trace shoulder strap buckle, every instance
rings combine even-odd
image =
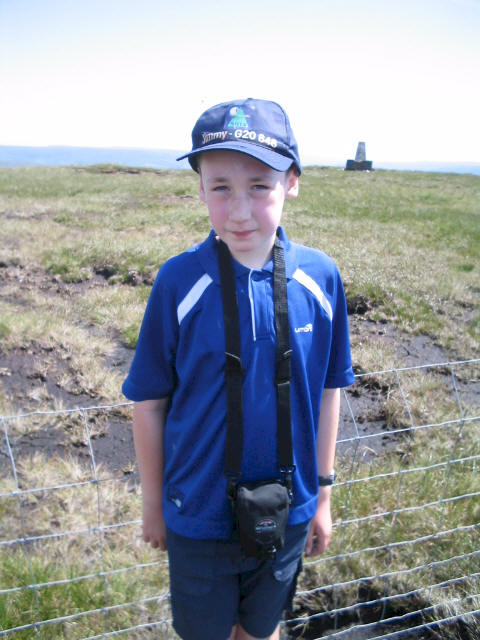
[[[277,385],[286,383],[290,381],[291,375],[291,359],[292,351],[293,350],[289,349],[284,352],[277,355],[276,366],[277,364],[276,376],[275,381]]]

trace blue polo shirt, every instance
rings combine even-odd
[[[164,436],[164,456],[165,460],[163,510],[167,526],[180,535],[192,538],[226,538],[231,535],[232,520],[224,473],[226,419],[225,348],[222,304],[215,235],[213,231],[203,243],[167,261],[159,271],[148,302],[130,372],[123,385],[123,393],[134,402],[170,396]],[[279,235],[285,250],[292,362],[291,403],[294,458],[294,501],[290,511],[289,524],[299,524],[310,519],[315,514],[318,489],[315,444],[323,388],[349,386],[354,380],[351,364],[346,305],[343,287],[336,265],[325,253],[290,242],[282,228]],[[277,477],[275,360],[276,350],[273,298],[273,262],[269,262],[260,270],[249,269],[234,260],[240,320],[242,364],[245,372],[243,387],[244,417],[244,441],[242,457],[242,481],[257,481]]]

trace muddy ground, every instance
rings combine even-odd
[[[0,391],[10,400],[16,414],[61,406],[66,409],[97,406],[108,404],[105,399],[81,392],[72,373],[68,354],[62,350],[32,342],[10,350],[0,349]],[[398,437],[389,433],[382,406],[387,391],[378,380],[362,379],[346,392],[350,408],[343,398],[339,435],[340,441],[368,434],[378,434],[378,437],[359,442],[352,441],[339,444],[339,455],[351,455],[354,450],[357,461],[397,447]],[[456,359],[454,354],[449,354],[428,335],[411,336],[400,332],[391,325],[368,320],[369,301],[356,297],[348,300],[349,317],[352,340],[373,342],[394,352],[394,366],[398,368],[445,362]],[[56,299],[74,298],[89,289],[107,287],[108,272],[99,268],[90,280],[78,283],[65,283],[40,269],[25,269],[19,264],[1,262],[0,267],[0,294],[5,301],[13,302],[19,306],[26,304],[27,294],[33,290],[39,292],[55,305]],[[132,473],[134,458],[131,427],[127,409],[116,409],[107,411],[89,411],[87,416],[96,461],[113,472]],[[79,425],[79,416],[66,415],[64,421],[43,419],[44,426],[21,435],[11,431],[14,453],[27,457],[40,449],[45,455],[72,454],[81,458],[89,457],[88,439],[83,436],[84,424]],[[134,351],[124,345],[119,338],[112,337],[112,351],[103,364],[124,374],[128,371]],[[459,380],[459,389],[478,404],[480,389],[478,383],[472,384]],[[0,469],[9,466],[7,448],[3,438],[0,447]],[[141,280],[138,274],[132,273],[126,286],[137,286]],[[447,381],[450,373],[446,368],[443,373]],[[119,388],[118,402],[124,401]],[[357,365],[355,373],[363,373]],[[7,290],[16,292],[6,295]]]
[[[11,453],[16,461],[29,457],[40,451],[46,456],[73,456],[88,466],[91,461],[90,444],[96,461],[108,475],[122,475],[134,480],[136,476],[129,406],[105,410],[89,409],[107,404],[104,398],[83,392],[77,383],[68,351],[37,342],[30,342],[20,347],[7,350],[0,346],[0,390],[15,409],[14,415],[61,406],[65,409],[89,408],[88,411],[41,416],[26,427],[27,419],[3,421],[9,436],[8,446],[4,437],[0,438],[0,476],[11,475]],[[338,453],[338,468],[350,469],[353,458],[356,463],[387,453],[400,453],[405,449],[406,435],[392,433],[383,408],[390,389],[383,375],[359,379],[342,400]],[[354,344],[373,343],[392,354],[392,366],[397,368],[455,361],[456,357],[439,346],[431,336],[406,334],[387,323],[374,322],[369,317],[370,301],[358,298],[348,299],[350,331]],[[47,298],[54,307],[56,300],[74,298],[89,289],[107,287],[108,270],[100,269],[87,281],[75,284],[65,283],[41,270],[28,270],[17,264],[0,263],[0,298],[18,305],[27,305],[27,294],[35,290]],[[111,353],[101,364],[126,376],[134,353],[118,337],[111,336]],[[308,603],[303,603],[294,615],[313,615],[309,628],[289,629],[288,637],[315,638],[330,628],[332,620],[316,620],[317,602],[312,610]],[[461,378],[456,379],[460,400],[480,406],[480,382]],[[358,621],[354,614],[336,619],[338,627],[348,626]],[[451,387],[451,375],[448,366],[436,370],[444,379],[446,388]],[[131,272],[127,286],[136,286],[145,279]],[[378,611],[373,611],[362,619],[363,623],[376,620]],[[362,640],[369,635],[355,632],[351,640]],[[375,593],[365,592],[365,601],[379,596]],[[365,373],[354,363],[356,374]],[[405,612],[413,608],[410,602],[405,604]],[[118,389],[118,402],[125,401]],[[359,441],[358,436],[373,436]],[[85,426],[90,434],[90,443],[86,435]],[[331,594],[325,594],[326,599],[331,599]]]

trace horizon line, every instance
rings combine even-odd
[[[135,151],[159,153],[171,153],[172,155],[185,153],[183,149],[162,148],[158,147],[124,146],[100,146],[60,144],[34,144],[30,145],[22,144],[0,144],[0,149],[74,149],[116,151]],[[448,164],[451,165],[467,165],[480,166],[480,160],[474,160],[422,159],[394,159],[380,158],[371,162],[377,163],[422,164],[426,163],[436,165]],[[313,158],[307,154],[305,161],[302,166],[310,166],[320,164],[345,163],[346,160],[338,158],[325,158],[321,159]]]

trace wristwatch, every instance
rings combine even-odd
[[[334,468],[331,473],[327,476],[323,476],[319,475],[318,478],[318,485],[321,486],[330,486],[334,484],[336,478],[336,474]]]

